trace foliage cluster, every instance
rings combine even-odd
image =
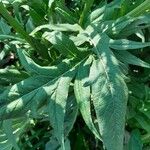
[[[0,150],[22,150],[31,149],[36,150],[40,149],[51,150],[68,150],[73,149],[77,150],[90,149],[123,150],[146,150],[150,149],[150,58],[150,5],[149,0],[113,0],[111,1],[99,0],[8,0],[1,0],[0,3],[0,99]]]

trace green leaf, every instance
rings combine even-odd
[[[104,13],[104,20],[113,20],[111,19],[115,20],[120,17],[120,9],[121,1],[119,0],[114,0],[109,3],[106,2],[108,1],[105,1],[103,2],[106,7],[106,9]]]
[[[36,110],[41,103],[45,102],[48,95],[51,95],[53,90],[56,86],[56,80],[58,79],[52,80],[49,79],[51,78],[47,78],[42,76],[35,76],[22,81],[8,88],[1,94],[0,95],[1,106],[0,107],[0,120],[12,118],[21,116],[25,113],[33,108]]]
[[[25,37],[23,38],[30,43],[32,46],[33,44],[30,38],[27,33],[26,33],[21,25],[9,14],[7,10],[4,6],[2,2],[0,2],[0,12],[3,16],[10,24],[13,28],[16,28],[14,29],[23,36],[21,37]]]
[[[100,130],[104,144],[108,150],[117,150],[122,149],[123,141],[125,118],[124,120],[125,115],[126,105],[126,98],[122,98],[124,91],[125,90],[120,89],[120,87],[123,83],[119,77],[117,77],[115,82],[114,80],[111,86],[111,88],[114,90],[108,89],[110,88],[108,83],[105,83],[104,79],[102,80],[98,80],[92,87],[93,101],[96,112]],[[102,88],[103,89],[99,91],[100,88]],[[115,145],[118,143],[119,143],[117,146]],[[100,85],[103,84],[104,84],[104,86]],[[98,93],[102,92],[101,93],[101,94]],[[116,87],[115,85],[116,83]],[[119,95],[118,93],[119,91]]]
[[[80,33],[76,36],[71,36],[70,38],[74,43],[76,46],[79,46],[83,44],[88,41],[89,38],[85,35],[81,33],[83,32]]]
[[[128,16],[135,17],[140,16],[147,12],[148,11],[150,11],[150,5],[149,0],[146,0],[138,6],[126,15]]]
[[[69,139],[66,139],[65,144],[65,150],[71,150],[70,142]],[[61,150],[60,148],[59,150]]]
[[[104,74],[104,71],[102,67],[101,68],[101,75],[96,82],[92,85],[92,98],[96,113],[99,126],[101,135],[102,135],[102,139],[106,148],[109,150],[121,150],[123,145],[124,129],[125,121],[126,103],[127,97],[125,93],[126,90],[127,92],[126,86],[123,80],[118,74],[108,72],[109,78],[107,80],[107,76],[102,74],[103,73]],[[119,143],[117,146],[115,144]],[[111,69],[115,70],[114,68]]]
[[[57,142],[56,138],[52,137],[51,137],[49,142],[47,142],[45,146],[45,150],[56,150],[59,146],[58,142]]]
[[[58,79],[56,89],[53,93],[51,97],[48,99],[48,103],[49,113],[50,123],[51,123],[54,130],[54,134],[58,140],[58,141],[61,146],[62,150],[65,150],[64,139],[65,141],[64,130],[64,123],[66,108],[66,106],[68,94],[70,83],[75,74],[74,70],[72,71],[70,71],[66,74]]]
[[[12,39],[17,40],[23,42],[24,42],[23,39],[20,38],[15,35],[16,36],[2,34],[0,36],[0,40],[4,40],[8,39],[6,40]]]
[[[75,61],[75,60],[68,59],[62,60],[62,62],[56,66],[41,66],[37,64],[30,58],[28,53],[23,50],[19,49],[17,49],[17,51],[20,61],[22,65],[28,73],[35,75],[46,76],[50,78],[54,78],[57,77],[66,71],[72,66],[70,65],[74,65]]]
[[[40,25],[44,23],[46,23],[44,19],[41,15],[38,15],[40,14],[33,9],[31,7],[29,12],[32,19],[35,25]]]
[[[94,2],[94,0],[88,0],[84,1],[85,3],[82,13],[79,20],[79,24],[82,25],[84,23],[87,18],[87,16]]]
[[[89,73],[90,66],[91,62],[91,58],[89,58],[85,63],[80,65],[78,69],[78,72],[75,80],[74,89],[75,94],[80,111],[86,124],[93,133],[98,139],[100,139],[100,135],[97,130],[93,122],[92,117],[91,111],[91,107],[90,96],[91,98],[90,90],[90,86],[84,87],[84,83],[85,83],[88,77]]]
[[[74,44],[72,40],[71,40],[65,35],[60,32],[55,31],[53,32],[45,32],[43,35],[44,38],[53,44],[56,49],[60,51],[60,53],[64,55],[65,56],[76,57],[77,54],[79,54],[79,52],[75,45]]]
[[[13,135],[12,121],[10,120],[6,120],[4,121],[3,122],[3,127],[8,139],[12,144],[13,146],[16,150],[20,150],[20,148],[18,146],[16,138],[14,134]]]
[[[29,17],[25,25],[26,32],[28,33],[32,32],[35,28],[35,26],[32,21],[32,19],[33,18]]]
[[[136,32],[146,28],[150,26],[150,14],[148,13],[146,14],[145,15],[134,18],[131,18],[130,17],[129,22],[122,30],[117,36],[117,38],[124,38],[136,33]]]
[[[148,132],[149,134],[150,130],[150,125],[149,127],[150,120],[143,116],[143,113],[142,115],[140,114],[138,115],[136,115],[135,118],[142,128]]]
[[[35,1],[37,0],[31,0],[30,2],[29,0],[27,4],[31,7],[29,8],[32,8],[37,14],[38,12],[38,14],[41,18],[42,16],[44,20],[45,17],[43,16],[45,16],[47,11],[47,7],[48,1],[46,0],[45,1],[41,0]]]
[[[109,42],[110,47],[114,49],[121,50],[137,49],[138,49],[150,46],[150,42],[144,42],[146,43],[140,42],[130,41],[125,39],[115,40],[111,39]]]
[[[9,69],[5,68],[7,69],[0,69],[0,81],[1,85],[5,84],[5,85],[9,84],[7,85],[11,84],[9,83],[14,84],[20,82],[20,81],[25,79],[29,77],[29,76],[26,72],[22,71],[19,71],[15,69]]]
[[[48,142],[47,142],[45,150],[57,150],[55,149],[61,150],[61,148],[59,148],[59,145],[57,141],[54,137],[51,137],[50,141]],[[66,139],[65,144],[65,150],[71,150],[70,146],[70,142],[69,139]]]
[[[0,33],[2,34],[6,34],[4,35],[10,34],[11,30],[11,27],[6,24],[3,19],[0,19]]]
[[[73,127],[75,121],[78,113],[78,109],[76,101],[74,96],[70,96],[67,101],[66,107],[65,120],[64,124],[65,130],[64,128],[65,140],[66,138],[65,143],[65,149],[67,149],[67,146],[70,146],[68,145],[66,145],[68,141],[67,137],[69,133]],[[56,138],[52,137],[51,137],[49,142],[46,145],[46,149],[49,150],[55,150],[60,146],[59,143]]]
[[[66,107],[65,120],[65,124],[64,122],[65,130],[64,128],[65,132],[65,133],[66,138],[72,129],[77,117],[78,113],[78,106],[76,101],[75,96],[72,95],[71,97],[69,92],[69,97],[67,101]]]
[[[134,20],[132,19],[130,19],[126,17],[122,17],[118,19],[114,21],[113,21],[110,28],[108,28],[108,33],[111,35],[117,35],[128,25]]]
[[[123,139],[124,135],[125,119],[126,107],[128,91],[125,83],[121,75],[117,60],[116,59],[111,51],[110,52],[109,45],[109,37],[104,34],[100,34],[95,31],[87,34],[91,37],[90,42],[94,45],[93,49],[95,53],[96,53],[98,58],[97,60],[101,67],[97,69],[98,70],[100,75],[96,82],[92,85],[92,99],[97,118],[101,136],[105,146],[107,150],[122,150],[123,148]]]
[[[87,80],[84,84],[85,87],[93,84],[93,83],[97,81],[101,74],[99,71],[96,70],[98,70],[102,67],[101,66],[99,62],[94,59],[90,68],[90,72],[89,77]]]
[[[70,24],[45,24],[47,25],[43,25],[39,26],[33,30],[30,34],[30,35],[34,36],[32,35],[37,34],[35,33],[43,29],[48,29],[52,31],[52,30],[56,31],[60,31],[73,32],[78,32],[82,29],[81,28],[78,24],[72,24],[74,25]]]
[[[56,7],[55,10],[61,17],[62,15],[62,19],[63,18],[69,23],[74,24],[78,22],[77,18],[75,18],[71,11],[65,8],[65,9],[58,7]]]
[[[148,13],[149,14],[145,14],[145,15],[134,18],[132,18],[125,16],[121,17],[114,21],[110,22],[110,23],[109,27],[107,24],[106,33],[112,38],[127,38],[125,37],[132,35],[130,34],[134,34],[138,31],[142,29],[146,28],[150,26],[150,14]]]
[[[29,123],[30,120],[25,117],[17,119],[15,119],[8,120],[1,122],[0,123],[0,149],[3,150],[8,150],[12,149],[16,147],[16,150],[18,149],[16,143],[17,141],[18,143],[18,140],[19,136],[23,133]],[[13,132],[13,136],[12,134]]]
[[[42,105],[46,103],[46,101],[48,102],[49,110],[50,121],[54,129],[54,134],[56,137],[59,143],[62,147],[62,149],[64,149],[65,131],[64,123],[65,121],[66,107],[68,92],[70,84],[70,83],[76,72],[76,70],[78,66],[81,62],[77,63],[79,64],[74,64],[74,67],[69,68],[68,71],[65,72],[59,76],[54,78],[55,79],[51,79],[45,76],[44,77],[39,75],[37,76],[32,77],[22,81],[19,83],[9,87],[1,94],[0,95],[1,106],[0,107],[0,120],[2,120],[12,118],[16,118],[24,115],[27,114],[32,116],[32,113],[37,111],[41,106]]]
[[[142,149],[143,145],[141,140],[141,136],[139,131],[137,130],[133,130],[135,131],[132,131],[130,139],[128,145],[128,150],[142,150],[143,148]]]
[[[144,0],[140,0],[132,2],[133,1],[129,1],[123,0],[121,3],[121,10],[120,10],[122,15],[126,15],[129,11],[130,12],[142,3]]]
[[[138,58],[129,52],[127,51],[118,51],[116,52],[115,53],[116,57],[121,61],[125,63],[139,66],[147,68],[150,68],[150,64],[147,63],[143,61],[139,58]]]
[[[100,8],[98,8],[92,12],[91,13],[88,17],[87,19],[87,23],[85,24],[89,25],[91,23],[98,23],[103,19],[104,13],[106,6],[105,5],[101,7],[100,5]]]
[[[59,76],[54,76],[56,77],[51,79],[49,76],[44,76],[40,75],[28,78],[14,85],[7,88],[4,92],[0,94],[1,107],[0,108],[0,120],[7,119],[5,118],[17,117],[22,115],[33,108],[34,108],[35,111],[40,105],[40,104],[45,102],[48,96],[52,96],[50,95],[53,94],[53,90],[57,87],[57,83],[63,74],[62,71],[60,75],[59,73]],[[71,67],[69,67],[67,71],[64,71],[64,73],[68,71],[70,68],[74,68],[73,66]]]
[[[2,15],[15,30],[29,43],[40,55],[47,59],[49,58],[48,55],[47,51],[44,51],[46,50],[45,47],[43,52],[43,49],[41,52],[41,48],[43,48],[44,46],[40,43],[28,35],[28,33],[24,30],[22,26],[19,22],[15,20],[16,19],[12,17],[4,6],[2,2],[0,2],[0,14],[2,14]]]
[[[40,105],[40,104],[45,102],[48,96],[50,96],[53,92],[57,85],[57,83],[60,77],[71,68],[74,68],[75,65],[74,63],[74,66],[69,66],[66,70],[63,68],[61,68],[61,72],[60,72],[59,76],[55,76],[54,78],[49,77],[51,76],[36,75],[32,77],[26,79],[14,85],[7,88],[4,92],[0,94],[0,99],[2,106],[1,104],[0,113],[0,120],[4,119],[5,118],[17,117],[21,115],[31,109],[32,109],[32,107],[36,110]]]

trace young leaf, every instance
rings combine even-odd
[[[94,59],[90,68],[90,72],[89,77],[85,83],[84,82],[84,86],[88,86],[93,84],[93,83],[97,81],[101,74],[98,70],[100,70],[101,66],[99,62],[100,61],[97,61]]]
[[[133,22],[133,20],[131,17],[130,19],[127,17],[122,17],[118,19],[113,22],[112,23],[111,27],[107,29],[109,30],[107,31],[109,34],[114,36],[115,34],[115,36],[119,34],[124,28],[132,22]]]
[[[126,28],[123,28],[121,32],[117,35],[117,38],[125,38],[137,32],[138,31],[139,31],[146,28],[150,26],[150,14],[149,13],[145,14],[145,15],[134,18],[128,19],[131,21],[124,27]]]
[[[30,34],[30,35],[34,36],[32,35],[37,34],[35,33],[43,29],[48,29],[52,31],[54,30],[55,31],[59,31],[74,32],[78,32],[82,29],[81,28],[78,24],[72,24],[74,25],[68,24],[45,24],[47,25],[43,25],[39,26],[33,30]]]
[[[150,64],[147,63],[143,61],[139,58],[138,58],[129,52],[127,51],[119,51],[115,52],[116,57],[121,61],[126,63],[129,64],[135,65],[147,68],[150,68]]]
[[[65,9],[58,7],[56,7],[55,10],[61,17],[62,15],[62,18],[68,22],[68,23],[73,24],[77,23],[78,21],[76,17],[74,16],[70,10],[65,8]]]
[[[60,32],[55,31],[53,32],[45,32],[43,35],[44,38],[53,44],[56,49],[60,51],[60,53],[64,55],[65,56],[76,57],[79,52],[75,45],[74,45],[73,41],[68,38],[67,36]]]
[[[84,1],[85,3],[82,14],[81,15],[79,20],[79,24],[82,25],[83,25],[84,21],[87,19],[87,15],[89,12],[91,8],[94,1],[95,0],[88,0]]]
[[[121,50],[137,49],[138,49],[150,46],[150,42],[143,43],[141,42],[130,41],[125,39],[115,40],[111,39],[109,42],[110,47],[114,49]]]
[[[103,19],[104,13],[106,6],[105,5],[103,6],[99,8],[98,8],[92,12],[91,13],[88,17],[86,23],[88,25],[92,23],[98,23]]]

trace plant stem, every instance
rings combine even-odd
[[[0,3],[0,12],[2,15],[9,23],[17,32],[21,34],[24,39],[30,44],[32,43],[30,38],[28,34],[27,34],[19,23],[10,15],[2,3],[1,1]]]
[[[148,0],[145,1],[134,9],[125,16],[133,17],[137,17],[141,15],[147,11],[150,11],[150,1]]]
[[[94,0],[87,0],[85,3],[84,8],[79,20],[79,24],[82,26],[85,19],[88,13],[88,12],[93,4]]]
[[[16,19],[12,17],[4,6],[2,2],[0,2],[0,13],[8,22],[16,31],[17,32],[30,44],[32,48],[38,51],[41,56],[43,56],[43,58],[48,58],[48,56],[46,52],[46,50],[45,52],[44,49],[39,49],[42,47],[40,43],[38,45],[36,41],[35,43],[35,39],[34,39],[28,35],[28,34],[24,29],[19,22],[15,20]],[[40,51],[42,50],[43,50],[44,51]]]

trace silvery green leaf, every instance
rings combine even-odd
[[[0,33],[5,35],[10,34],[11,30],[11,27],[7,25],[4,21],[4,19],[0,19]]]
[[[122,30],[117,36],[119,38],[125,38],[135,33],[140,30],[147,28],[150,26],[150,14],[148,13],[145,14],[145,15],[134,18],[131,18],[130,17],[129,22]]]
[[[20,149],[17,143],[17,140],[13,132],[12,124],[12,120],[6,120],[4,121],[3,122],[3,128],[6,135],[8,139],[12,144],[13,146],[16,150],[20,150]]]
[[[15,148],[19,150],[18,148],[17,141],[18,143],[18,138],[24,131],[31,120],[26,118],[27,117],[23,117],[21,118],[8,120],[1,122],[0,123],[0,149],[3,150],[9,150],[13,148]]]
[[[91,108],[90,106],[91,104],[90,100],[91,96],[90,90],[90,86],[84,87],[84,84],[88,78],[89,74],[90,66],[91,62],[91,58],[89,58],[85,63],[80,65],[78,69],[78,70],[75,82],[74,89],[75,94],[79,108],[80,111],[86,124],[93,133],[98,139],[100,139],[100,135],[97,130],[94,124],[92,119]]]
[[[62,76],[67,75],[64,77],[68,78],[67,79],[73,75],[67,72],[69,71],[71,73],[69,68],[68,70],[68,71],[66,71],[62,74],[52,79],[49,77],[44,76],[44,77],[41,75],[31,77],[24,80],[14,85],[7,88],[4,92],[0,94],[0,99],[1,103],[0,110],[0,120],[2,120],[8,118],[17,117],[21,116],[34,108],[36,111],[41,104],[46,102],[47,98],[54,94],[54,92],[56,89],[60,80]],[[71,70],[74,68],[75,69],[78,65],[77,66],[74,64],[75,66],[73,67],[72,65]],[[59,100],[59,95],[55,98],[58,98]],[[67,73],[69,74],[66,75],[66,73]]]
[[[33,35],[35,34],[39,31],[43,29],[47,29],[51,31],[55,30],[53,31],[58,31],[73,32],[78,32],[82,29],[81,28],[78,24],[46,24],[48,25],[43,25],[39,26],[33,30],[30,34],[31,36],[35,36]]]
[[[115,53],[116,57],[121,61],[125,63],[139,66],[147,68],[150,68],[150,64],[147,63],[142,60],[134,55],[127,51],[118,51],[116,52]]]
[[[114,55],[109,48],[109,37],[105,34],[101,34],[97,33],[93,28],[93,31],[88,33],[89,36],[91,41],[90,41],[93,45],[93,50],[97,55],[98,59],[97,60],[99,64],[100,62],[100,70],[98,70],[100,75],[96,82],[92,85],[92,98],[93,104],[95,109],[99,127],[100,133],[102,137],[102,139],[107,150],[122,150],[123,148],[124,126],[125,128],[125,118],[127,99],[128,91],[125,83],[120,73],[118,62]]]
[[[101,7],[100,5],[100,7],[96,9],[92,12],[91,13],[88,17],[86,23],[88,25],[92,23],[98,23],[103,19],[104,13],[106,6],[105,5]]]
[[[64,129],[65,129],[64,125],[66,109],[67,100],[68,94],[70,83],[75,74],[75,70],[68,72],[58,79],[57,85],[56,86],[56,90],[55,88],[52,95],[49,99],[48,97],[48,104],[49,114],[50,122],[54,130],[54,134],[56,137],[58,141],[61,146],[62,150],[65,150],[65,146],[64,142],[65,140]]]
[[[71,95],[67,100],[66,109],[65,120],[64,124],[65,128],[64,131],[65,129],[65,136],[69,136],[68,135],[72,129],[77,117],[78,113],[78,106],[76,101],[75,96]]]
[[[141,42],[131,41],[126,39],[122,39],[116,40],[110,39],[109,43],[110,47],[111,48],[119,50],[127,50],[134,49],[138,49],[150,46],[150,42],[143,42],[145,43]]]

